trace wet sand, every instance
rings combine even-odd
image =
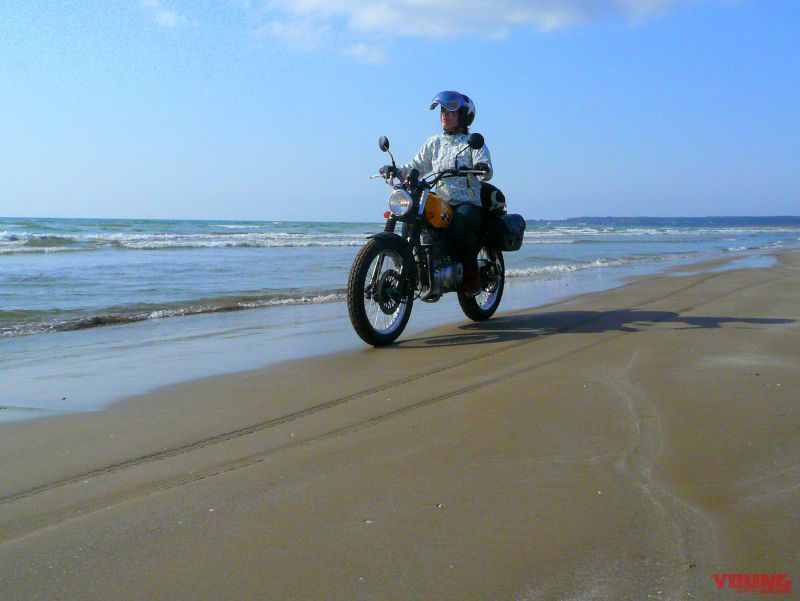
[[[404,338],[393,348],[347,352],[183,384],[117,403],[106,411],[0,425],[0,588],[2,599],[682,599],[731,598],[733,590],[716,591],[713,573],[789,573],[795,596],[800,575],[800,394],[800,254],[784,253],[771,268],[713,270],[714,265],[696,266],[690,275],[641,277],[622,287],[524,311],[503,314],[484,324],[460,323]]]

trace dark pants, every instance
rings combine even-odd
[[[465,203],[453,206],[454,211],[453,220],[450,226],[446,231],[446,240],[448,249],[454,259],[462,263],[465,271],[473,271],[478,269],[477,261],[478,245],[478,235],[482,220],[483,209],[479,206]]]

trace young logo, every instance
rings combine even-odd
[[[759,592],[763,594],[785,594],[790,592],[792,583],[788,578],[788,574],[743,574],[739,573],[731,574],[715,574],[712,575],[718,589],[729,588],[741,592]]]

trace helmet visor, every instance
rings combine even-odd
[[[456,111],[465,105],[463,97],[460,93],[452,91],[444,91],[437,94],[432,101],[430,108],[432,110],[438,105],[449,111]]]

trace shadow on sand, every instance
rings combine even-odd
[[[576,333],[587,334],[611,331],[630,332],[639,332],[656,323],[676,323],[671,329],[721,328],[724,324],[738,324],[731,327],[749,329],[757,326],[787,324],[796,321],[791,319],[683,316],[674,312],[625,309],[614,311],[566,311],[543,313],[531,313],[493,318],[488,321],[466,324],[458,327],[458,333],[435,336],[426,336],[402,340],[392,347],[399,350],[426,347],[440,347],[473,344],[520,341],[557,333]]]

